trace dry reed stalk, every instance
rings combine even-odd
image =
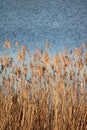
[[[81,56],[81,52],[77,49],[79,48],[75,48],[74,50],[76,55],[79,56]]]
[[[38,70],[38,75],[40,79],[43,75],[43,72],[41,67],[39,67]]]
[[[20,53],[19,52],[17,59],[18,57],[19,62],[22,58],[22,57]]]
[[[10,49],[11,47],[11,45],[9,41],[7,39],[5,42],[5,46]]]
[[[49,49],[50,45],[48,41],[46,41],[46,49]]]
[[[17,48],[19,46],[19,42],[16,42],[15,45]]]
[[[0,60],[0,64],[3,63],[3,59],[1,57]]]
[[[54,64],[56,67],[60,66],[60,63],[57,56],[55,54],[53,60],[54,60]]]
[[[87,53],[86,53],[84,58],[84,62],[87,62]]]
[[[7,63],[7,57],[5,52],[4,55],[3,65],[6,69],[7,65],[8,61]]]
[[[50,57],[49,59],[48,53],[44,53],[46,54],[43,54],[43,61],[45,64],[50,62]]]
[[[28,70],[26,66],[24,66],[23,69],[23,74],[26,75],[28,74]]]
[[[82,48],[85,49],[86,47],[86,45],[83,41],[82,46]]]

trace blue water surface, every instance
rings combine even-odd
[[[28,46],[29,50],[34,51],[37,46],[38,46],[42,49],[44,49],[46,40],[50,42],[51,47],[49,52],[53,52],[62,50],[66,47],[70,49],[70,48],[79,47],[83,41],[87,43],[87,0],[0,0],[0,52],[2,52],[2,46],[6,38],[7,39],[11,42],[12,46],[16,43],[14,42],[19,41],[21,45],[25,44]],[[13,52],[15,52],[15,49],[13,49]]]

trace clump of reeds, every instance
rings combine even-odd
[[[55,54],[54,53],[52,57],[49,56],[48,50],[50,46],[49,42],[47,40],[46,45],[46,52],[42,53],[42,52],[38,47],[32,57],[28,51],[26,46],[20,47],[18,42],[15,43],[15,46],[20,48],[20,50],[17,55],[17,58],[18,62],[15,62],[15,58],[14,60],[13,57],[8,56],[5,52],[3,56],[0,56],[0,130],[86,130],[87,128],[87,51],[86,44],[84,43],[83,42],[81,48],[75,48],[75,50],[74,51],[70,51],[66,49],[63,53]],[[4,46],[6,50],[6,48],[10,49],[12,48],[10,42],[6,39]]]

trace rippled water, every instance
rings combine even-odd
[[[19,41],[21,45],[26,44],[29,48],[29,49],[33,51],[36,47],[37,46],[41,47],[43,50],[45,46],[45,41],[47,40],[51,43],[51,47],[50,51],[53,52],[61,50],[66,46],[69,48],[74,48],[75,46],[79,47],[84,40],[87,44],[87,0],[0,0],[0,53],[2,50],[1,46],[7,38],[13,45],[15,41]]]

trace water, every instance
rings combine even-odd
[[[0,0],[0,52],[2,52],[2,46],[6,38],[7,39],[8,39],[14,47],[14,45],[15,41],[19,41],[21,45],[24,44],[28,45],[29,50],[34,51],[37,45],[38,46],[43,49],[44,49],[46,40],[50,41],[51,46],[50,51],[51,53],[57,51],[63,50],[66,47],[70,49],[70,48],[79,47],[83,41],[87,43],[87,0]],[[13,51],[14,53],[14,48]]]

